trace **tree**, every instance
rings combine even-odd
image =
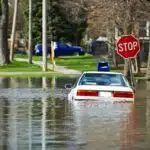
[[[15,0],[14,12],[13,19],[12,30],[11,37],[11,41],[10,54],[10,61],[14,60],[13,59],[14,53],[14,44],[15,40],[16,26],[17,18],[18,6],[19,0]]]
[[[24,8],[24,4],[27,3],[27,0],[22,1],[24,0],[19,0],[17,13],[16,28],[16,33],[19,32],[19,33],[23,33],[22,30],[23,32],[24,22],[23,12]],[[10,37],[12,30],[13,19],[14,9],[14,2],[16,1],[12,0],[8,0],[12,2],[10,3],[9,4],[9,21],[8,22],[9,24],[8,33]]]
[[[62,41],[66,42],[64,41],[75,43],[77,42],[79,45],[79,42],[82,38],[85,31],[87,25],[86,23],[86,19],[82,21],[79,22],[78,20],[74,21],[73,22],[74,18],[71,19],[67,16],[68,12],[69,11],[65,11],[65,7],[63,7],[63,1],[59,0],[47,0],[47,17],[48,15],[47,22],[47,27],[48,31],[47,32],[48,38],[48,42],[52,41],[50,40]],[[32,39],[33,43],[31,44],[35,45],[37,43],[41,43],[42,41],[42,34],[41,36],[42,30],[42,5],[41,0],[32,0],[33,5],[32,6]],[[24,11],[25,19],[25,33],[27,33],[28,17],[28,6],[26,3]],[[81,15],[77,17],[80,18]],[[67,4],[70,5],[70,4],[71,3]],[[85,14],[84,17],[85,19]]]
[[[43,71],[47,71],[47,17],[46,19],[47,15],[46,16],[47,12],[47,8],[46,10],[47,6],[46,8],[47,4],[47,0],[43,0],[42,3],[42,48],[43,52],[42,50],[43,64],[43,68],[42,66]]]
[[[50,0],[48,4],[49,8],[48,6],[48,35],[50,42],[51,40],[54,41],[72,41],[72,39],[73,33],[71,32],[72,28],[71,24],[67,21],[65,17],[61,12],[61,8],[59,8],[59,0]]]
[[[80,42],[84,35],[86,31],[87,27],[87,7],[85,2],[88,0],[61,0],[60,3],[59,7],[61,11],[62,15],[63,13],[64,15],[69,23],[70,23],[72,27],[71,28],[72,31],[74,31],[73,34],[72,38],[72,42],[77,45],[80,45]]]
[[[29,36],[28,41],[28,57],[29,55],[28,62],[30,64],[32,64],[32,0],[29,0],[29,27],[28,32]]]
[[[10,62],[9,59],[8,41],[8,0],[1,0],[0,5],[0,65],[4,65],[9,63]]]
[[[143,22],[143,17],[146,19],[148,19],[149,13],[149,9],[148,9],[144,6],[149,6],[149,2],[142,0],[138,1],[138,2],[135,0],[118,0],[110,1],[104,0],[98,1],[100,0],[93,0],[95,1],[90,0],[89,4],[88,2],[89,14],[91,10],[92,14],[89,15],[90,17],[88,21],[90,23],[94,26],[95,23],[97,27],[99,24],[100,28],[97,29],[100,30],[104,30],[106,36],[106,30],[112,31],[110,35],[114,38],[114,29],[117,28],[118,28],[119,34],[120,36],[125,34],[133,34],[137,37],[139,37],[139,25],[142,20]],[[124,74],[127,75],[128,75],[129,69],[129,65],[125,60]],[[94,21],[94,25],[93,23]]]

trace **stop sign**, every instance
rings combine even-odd
[[[138,53],[140,50],[140,45],[138,40],[132,35],[127,35],[123,36],[117,41],[116,46],[116,50],[117,54],[126,59],[129,58],[135,58]]]

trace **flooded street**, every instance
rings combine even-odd
[[[69,78],[58,77],[48,78],[42,77],[44,78],[0,78],[0,150],[149,150],[150,148],[150,82],[142,81],[138,81],[137,84],[136,98],[135,103],[117,103],[89,101],[85,102],[76,102],[72,103],[67,101],[67,95],[69,91],[64,88],[64,85],[68,83],[73,83],[76,81],[76,77]]]

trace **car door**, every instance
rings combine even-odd
[[[70,49],[68,45],[63,43],[59,43],[59,46],[56,52],[57,56],[65,56],[69,55],[70,51],[69,52]]]

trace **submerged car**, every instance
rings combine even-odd
[[[101,71],[103,72],[97,71],[93,71],[95,72],[89,71],[88,72],[84,72],[79,78],[74,86],[72,88],[70,84],[65,85],[66,88],[70,88],[71,90],[69,94],[68,95],[68,100],[96,100],[115,101],[134,101],[135,95],[134,96],[134,91],[130,85],[128,81],[122,73],[111,72]]]
[[[84,55],[85,54],[85,50],[81,47],[77,46],[72,46],[65,43],[55,42],[54,51],[56,57],[63,56],[70,56],[76,54],[80,55]],[[35,47],[35,54],[38,55],[42,55],[42,44],[37,44]],[[51,50],[50,45],[47,45],[47,53],[50,54],[51,52]]]

